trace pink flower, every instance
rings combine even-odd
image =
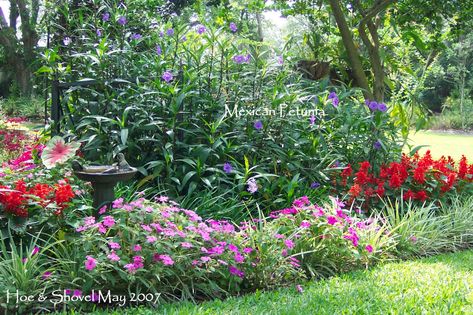
[[[311,225],[312,224],[308,221],[305,220],[301,222],[300,227],[303,228],[309,228]]]
[[[112,202],[112,207],[115,209],[123,207],[124,198],[123,200],[123,198],[120,198],[116,199],[116,200]]]
[[[48,271],[47,271],[43,273],[42,278],[43,280],[44,278],[44,280],[49,278],[52,274],[52,272]]]
[[[284,241],[285,246],[289,249],[293,249],[295,245],[293,241],[288,239]]]
[[[296,285],[296,289],[299,293],[303,293],[303,287],[300,285]]]
[[[38,254],[40,250],[39,247],[35,246],[32,251],[31,256],[33,256],[37,254],[37,252]]]
[[[107,209],[107,206],[103,206],[103,208],[102,206],[98,212],[100,215],[105,213]]]
[[[157,241],[157,238],[154,236],[147,236],[146,239],[147,237],[147,242],[149,243],[153,243]]]
[[[183,248],[192,248],[193,246],[191,243],[187,242],[182,242],[181,245]]]
[[[239,263],[243,263],[244,261],[244,256],[237,252],[236,254],[235,252],[234,258],[235,262]]]
[[[96,267],[97,263],[96,259],[90,256],[86,256],[85,266],[86,270],[90,271],[94,269]]]
[[[331,225],[333,225],[337,223],[338,221],[336,217],[332,216],[328,216],[327,219],[327,223]]]
[[[108,244],[111,249],[120,249],[120,245],[118,243],[114,242],[109,242]]]
[[[162,261],[164,265],[173,265],[174,263],[173,259],[168,255],[160,255],[161,261]]]
[[[80,297],[78,296],[82,296],[82,291],[77,289],[73,291],[73,296]]]
[[[247,247],[243,249],[243,251],[245,254],[249,254],[254,250],[252,248],[248,247]]]
[[[238,250],[237,246],[233,245],[234,244],[229,244],[228,247],[229,250],[235,253],[239,252],[238,251]]]
[[[273,236],[277,239],[283,239],[284,237],[284,235],[280,234],[276,234]]]
[[[102,223],[105,227],[112,227],[115,223],[115,221],[113,217],[111,216],[105,216]]]
[[[132,250],[136,252],[140,252],[142,249],[141,245],[137,245],[139,244],[135,245],[132,247]]]
[[[107,232],[107,228],[102,224],[98,223],[100,224],[97,224],[98,231],[102,234],[105,234]]]
[[[365,248],[369,253],[372,253],[373,251],[373,247],[370,245],[366,245]]]
[[[242,278],[244,277],[245,273],[237,268],[238,267],[233,266],[229,266],[229,271],[231,274],[239,277]]]
[[[207,256],[203,256],[202,258],[201,256],[201,261],[205,263],[211,260],[211,257]]]
[[[120,259],[120,257],[115,253],[116,252],[112,250],[110,254],[106,257],[110,260],[113,261],[119,261]]]
[[[169,201],[169,198],[166,196],[158,196],[160,197],[156,197],[155,200],[161,203],[165,203]]]

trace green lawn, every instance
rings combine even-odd
[[[471,161],[473,161],[473,135],[466,135],[442,133],[431,131],[421,131],[414,134],[413,131],[410,136],[411,141],[408,143],[413,144],[414,147],[418,145],[429,145],[429,148],[422,148],[419,152],[424,152],[430,148],[433,157],[437,158],[443,155],[450,155],[453,159],[459,160],[463,154]]]
[[[473,314],[473,251],[454,253],[420,260],[386,264],[370,270],[354,272],[316,282],[303,283],[304,292],[299,294],[295,288],[285,288],[271,292],[260,292],[242,297],[228,299],[224,301],[212,301],[197,305],[190,303],[180,303],[164,305],[155,310],[141,308],[125,310],[101,314],[144,314],[148,315],[157,314],[265,314],[293,314],[297,315],[312,314]]]

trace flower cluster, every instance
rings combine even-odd
[[[142,277],[165,293],[167,286],[174,294],[190,280],[197,288],[205,285],[194,281],[202,281],[214,287],[232,291],[237,284],[248,289],[263,288],[306,278],[302,265],[309,265],[322,256],[307,254],[319,248],[331,247],[335,256],[344,258],[349,265],[360,259],[365,263],[376,255],[381,246],[368,237],[380,229],[373,219],[361,220],[349,215],[348,211],[342,209],[343,203],[334,198],[334,208],[324,208],[311,204],[307,197],[297,199],[291,208],[276,211],[266,220],[255,219],[236,225],[224,220],[204,220],[193,211],[180,208],[168,202],[167,198],[159,197],[160,204],[141,199],[126,204],[121,198],[114,202],[111,210],[107,210],[101,218],[87,217],[76,230],[81,234],[79,240],[83,244],[88,244],[83,266],[91,277],[95,277],[96,273],[106,274],[115,277],[102,283],[105,287],[111,280],[118,284],[133,275],[134,279]],[[159,278],[150,275],[160,274]],[[359,254],[354,256],[356,250]]]
[[[454,191],[460,191],[473,182],[473,164],[468,164],[466,157],[462,157],[458,164],[450,157],[442,157],[436,160],[432,158],[430,151],[428,151],[422,156],[417,153],[411,157],[403,155],[401,161],[397,162],[392,162],[381,165],[379,172],[375,171],[367,160],[359,164],[358,171],[353,174],[353,170],[351,165],[347,165],[340,175],[341,180],[336,183],[338,187],[347,191],[350,197],[350,202],[357,200],[363,201],[367,205],[379,201],[379,197],[401,197],[405,200],[411,200],[423,202],[430,199],[434,200],[441,199]]]
[[[50,208],[54,209],[54,215],[60,215],[75,195],[71,186],[66,179],[60,181],[53,185],[43,183],[39,183],[28,185],[24,180],[20,179],[10,186],[0,185],[0,209],[2,209],[4,213],[19,217],[28,217],[30,207]]]

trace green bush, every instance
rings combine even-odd
[[[19,97],[10,97],[6,99],[0,99],[0,112],[7,116],[12,117],[23,117],[33,119],[39,119],[44,118],[44,100],[35,97],[31,98]]]

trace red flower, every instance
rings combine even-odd
[[[423,190],[418,191],[420,192],[415,193],[415,199],[422,201],[425,201],[428,197],[427,193]]]
[[[405,192],[404,192],[403,196],[403,200],[407,200],[414,199],[415,197],[415,195],[413,191],[409,189]]]
[[[466,176],[468,172],[468,165],[466,157],[463,155],[461,159],[459,164],[458,175],[459,178],[464,179]]]
[[[355,198],[359,196],[362,190],[361,186],[357,184],[355,184],[350,188],[349,193],[350,195]]]

